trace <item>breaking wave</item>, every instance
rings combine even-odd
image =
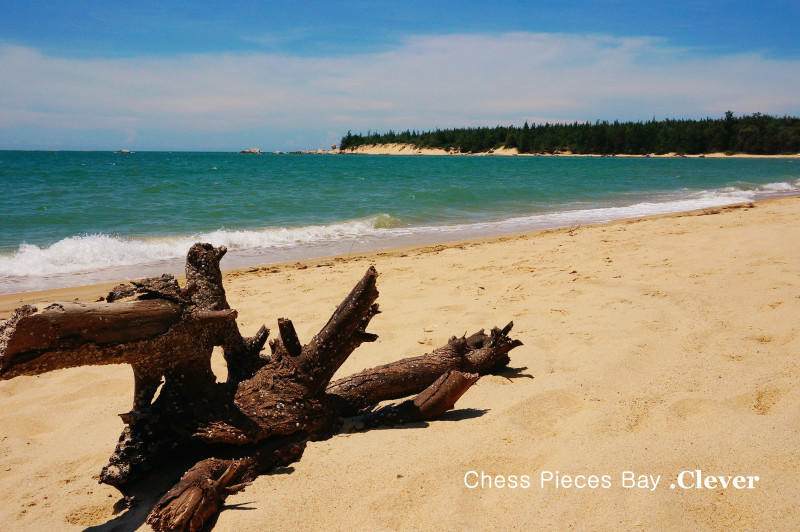
[[[366,237],[397,225],[398,221],[386,213],[369,217],[324,225],[315,225],[293,228],[284,227],[243,230],[231,230],[221,229],[209,232],[178,236],[143,238],[128,238],[106,234],[89,234],[72,236],[43,247],[23,242],[13,254],[0,255],[0,292],[3,276],[44,276],[58,274],[76,273],[108,268],[182,259],[191,245],[196,242],[209,242],[216,246],[225,245],[231,252],[298,246],[312,246],[317,243]]]
[[[443,225],[404,226],[398,219],[386,214],[322,225],[238,230],[221,229],[210,232],[187,235],[144,238],[129,238],[106,234],[77,235],[66,238],[47,246],[22,243],[14,253],[0,254],[0,293],[71,285],[120,279],[120,270],[130,277],[143,276],[140,271],[153,272],[139,267],[148,264],[181,263],[188,249],[193,243],[200,241],[227,246],[232,256],[251,257],[250,264],[319,256],[397,246],[512,233],[532,230],[607,222],[612,220],[691,210],[745,202],[770,197],[800,194],[800,179],[792,181],[755,185],[745,183],[713,190],[671,192],[593,205],[565,205],[553,211],[488,221]],[[83,275],[104,270],[115,272],[104,277]],[[235,266],[244,266],[248,262],[240,260]]]

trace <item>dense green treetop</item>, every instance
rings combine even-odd
[[[413,131],[379,133],[370,131],[365,135],[348,132],[341,140],[340,149],[345,150],[364,145],[391,143],[403,143],[425,148],[439,148],[465,153],[487,152],[501,147],[516,148],[522,153],[548,153],[569,151],[576,154],[662,154],[672,152],[680,154],[697,154],[718,152],[760,154],[800,154],[800,117],[774,117],[758,113],[739,117],[728,111],[722,119],[672,120],[637,122],[554,123],[528,125],[527,121],[522,127],[506,126],[448,129],[421,132]]]

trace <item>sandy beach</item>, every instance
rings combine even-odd
[[[729,154],[720,152],[701,154],[680,154],[673,152],[658,154],[653,153],[644,155],[615,154],[611,155],[597,154],[576,154],[569,151],[562,151],[554,153],[521,153],[515,148],[501,147],[490,151],[477,153],[464,153],[438,148],[418,147],[412,144],[398,143],[389,143],[385,144],[377,144],[361,145],[353,149],[341,150],[319,150],[314,153],[341,154],[392,155],[428,155],[491,156],[511,156],[534,157],[548,156],[553,157],[599,157],[642,158],[646,157],[659,158],[794,158],[800,158],[800,154],[770,155],[764,155],[739,153]]]
[[[511,352],[511,372],[482,378],[442,420],[405,427],[352,434],[312,443],[289,472],[258,478],[249,488],[229,498],[214,530],[642,529],[793,530],[800,528],[800,251],[800,196],[749,204],[451,244],[400,249],[231,271],[224,276],[229,302],[239,313],[240,330],[250,335],[263,323],[274,329],[278,316],[292,317],[302,341],[309,340],[371,263],[378,269],[381,313],[369,327],[380,339],[357,349],[337,375],[430,351],[454,335],[515,321],[514,336],[526,344]],[[95,481],[123,426],[117,414],[128,410],[133,390],[132,373],[127,365],[78,368],[0,382],[0,523],[4,530],[77,530],[110,522],[120,493]],[[23,303],[59,300],[96,301],[110,285],[0,296],[0,319]],[[707,475],[753,477],[753,488],[694,487],[697,469]],[[545,476],[608,476],[608,487],[565,487],[541,478]],[[470,487],[481,474],[531,479],[529,488]],[[647,477],[647,487],[625,487],[626,472]],[[215,371],[224,372],[221,356],[214,356]]]

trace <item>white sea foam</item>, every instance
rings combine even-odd
[[[778,195],[800,194],[800,178],[793,183],[783,182],[745,188],[733,187],[697,192],[684,192],[680,194],[667,194],[656,197],[651,201],[642,201],[628,204],[579,209],[568,208],[553,212],[511,218],[495,221],[440,226],[418,227],[403,229],[391,229],[394,233],[409,232],[420,233],[424,232],[457,233],[468,232],[478,236],[495,233],[499,234],[520,231],[607,222],[613,220],[692,210],[747,202],[762,198]]]
[[[232,252],[305,245],[312,246],[316,243],[350,239],[373,235],[384,228],[394,225],[398,222],[386,213],[375,216],[326,225],[316,225],[294,228],[268,228],[257,230],[229,230],[221,229],[211,232],[169,237],[147,238],[125,238],[103,234],[82,235],[69,237],[45,247],[23,243],[14,254],[0,255],[0,292],[4,277],[34,276],[39,277],[56,274],[75,273],[156,262],[184,257],[189,247],[196,242],[208,242],[216,246],[224,245]]]
[[[303,258],[413,244],[510,233],[530,230],[586,224],[752,201],[760,198],[800,193],[800,179],[790,182],[779,182],[755,186],[747,185],[695,192],[684,191],[648,197],[645,201],[632,200],[588,208],[562,206],[559,210],[498,220],[456,224],[398,227],[398,221],[387,214],[329,224],[289,228],[282,227],[253,230],[219,230],[198,234],[152,238],[126,238],[104,234],[71,236],[45,247],[24,243],[13,253],[0,255],[0,293],[65,286],[151,275],[164,271],[178,271],[188,248],[197,241],[209,242],[216,246],[225,245],[231,251],[224,267],[239,267],[251,264]]]
[[[800,184],[800,180],[798,180],[794,183],[782,182],[772,183],[761,185],[757,187],[757,190],[768,192],[793,192],[798,188],[798,184]]]

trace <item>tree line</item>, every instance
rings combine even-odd
[[[682,154],[698,154],[715,152],[761,154],[800,154],[800,118],[786,116],[778,117],[758,113],[737,117],[729,110],[722,118],[688,119],[639,122],[599,121],[592,123],[549,123],[518,126],[507,126],[441,129],[420,132],[408,130],[401,132],[354,134],[350,131],[341,139],[340,148],[346,150],[365,145],[391,143],[403,143],[422,148],[437,148],[464,153],[488,152],[502,147],[517,148],[520,153],[549,153],[569,151],[576,154],[629,154],[634,155],[675,153]]]

